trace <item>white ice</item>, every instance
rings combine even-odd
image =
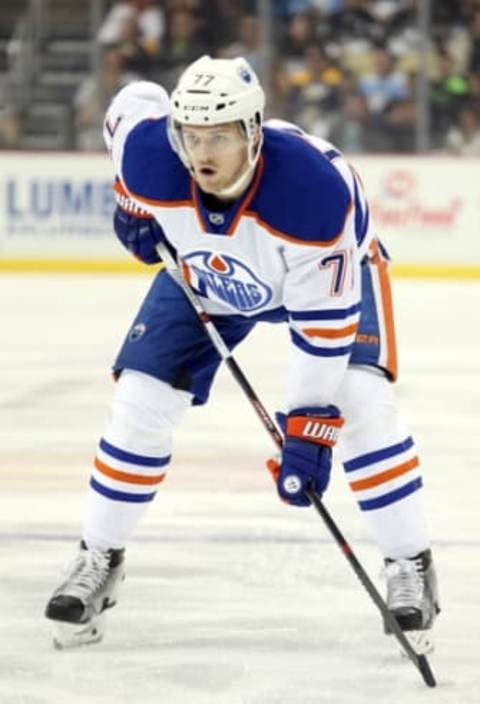
[[[379,615],[314,510],[290,509],[279,502],[262,463],[272,450],[272,443],[226,370],[220,373],[210,405],[192,410],[175,438],[175,464],[128,550],[128,574],[103,644],[62,653],[52,650],[49,624],[42,615],[45,604],[58,579],[60,569],[76,550],[91,459],[108,410],[112,386],[108,373],[110,362],[150,281],[145,277],[4,275],[0,280],[1,319],[0,354],[0,704],[308,704],[424,704],[477,704],[480,700],[480,522],[479,515],[480,469],[480,379],[479,282],[395,281],[402,374],[397,387],[403,413],[418,442],[423,459],[429,522],[440,580],[443,610],[436,627],[436,652],[430,659],[439,687],[428,690],[411,663],[400,659],[395,641],[382,635]],[[270,411],[282,406],[288,341],[285,329],[261,325],[235,355]],[[325,502],[380,589],[380,558],[338,466]]]

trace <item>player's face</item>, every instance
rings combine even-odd
[[[246,169],[248,160],[248,147],[246,138],[239,123],[226,123],[221,125],[209,126],[182,126],[182,136],[185,149],[194,171],[194,176],[200,188],[206,193],[217,194],[232,185]]]

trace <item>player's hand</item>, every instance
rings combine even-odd
[[[285,437],[280,463],[274,459],[267,461],[267,467],[274,478],[279,495],[287,503],[297,506],[309,506],[311,503],[304,491],[310,486],[320,497],[328,486],[331,468],[332,450],[344,421],[335,405],[325,407],[302,408],[292,411],[288,414],[275,414]]]
[[[129,213],[120,207],[117,207],[114,216],[114,229],[117,236],[125,248],[141,261],[147,264],[159,263],[161,259],[156,251],[156,245],[160,242],[165,241],[162,228],[152,217],[141,217]]]

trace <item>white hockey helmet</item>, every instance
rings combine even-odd
[[[169,132],[173,147],[189,170],[191,166],[183,145],[180,130],[182,125],[208,126],[232,122],[240,122],[244,130],[248,145],[250,167],[254,166],[258,158],[261,144],[261,131],[265,102],[265,94],[255,73],[245,58],[225,59],[217,59],[204,55],[193,63],[185,70],[171,96],[171,112],[169,118]]]

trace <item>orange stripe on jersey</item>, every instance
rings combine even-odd
[[[127,194],[131,197],[139,201],[152,206],[157,207],[173,208],[176,207],[194,207],[192,200],[172,200],[167,201],[163,200],[151,199],[144,197],[131,191],[127,191]]]
[[[181,264],[182,276],[185,282],[190,286],[192,285],[191,272],[191,271],[187,264],[182,260],[181,259]]]
[[[264,160],[262,156],[260,156],[254,180],[234,218],[227,232],[230,236],[234,232],[241,217],[246,211],[256,192],[264,169]]]
[[[358,327],[358,323],[356,323],[342,328],[336,329],[306,328],[301,331],[309,337],[317,337],[333,339],[346,337],[355,333]]]
[[[143,485],[152,485],[160,483],[165,477],[165,473],[153,476],[149,476],[133,474],[114,469],[110,467],[97,458],[95,458],[94,463],[95,467],[103,474],[115,480],[122,481],[127,483]]]
[[[354,491],[358,491],[374,487],[387,482],[406,473],[419,465],[419,461],[418,457],[414,457],[414,458],[393,468],[364,479],[350,482],[350,486]]]
[[[257,213],[253,211],[244,211],[245,215],[253,218],[257,223],[271,234],[285,240],[302,246],[325,247],[330,247],[338,240],[339,240],[343,233],[346,221],[353,207],[353,203],[351,200],[346,211],[343,227],[340,232],[331,239],[327,241],[306,241],[296,237],[287,234],[274,228],[265,221],[261,219]]]
[[[194,210],[200,227],[200,230],[205,233],[208,233],[208,228],[202,217],[201,212],[200,204],[198,198],[196,187],[196,183],[193,177],[191,179],[190,188],[192,200],[194,206]]]
[[[129,195],[123,183],[120,179],[116,179],[114,184],[113,187],[114,191],[121,195],[128,197],[129,197]]]
[[[377,269],[378,273],[379,279],[386,336],[387,356],[386,361],[386,367],[394,381],[398,377],[398,367],[397,350],[394,321],[392,296],[390,280],[388,270],[388,264],[381,254],[377,240],[373,240],[370,246],[371,251],[373,255],[372,262]]]
[[[117,178],[113,186],[115,194],[115,199],[119,207],[130,215],[132,215],[144,219],[153,219],[153,216],[148,212],[135,203],[129,195],[123,183]]]

